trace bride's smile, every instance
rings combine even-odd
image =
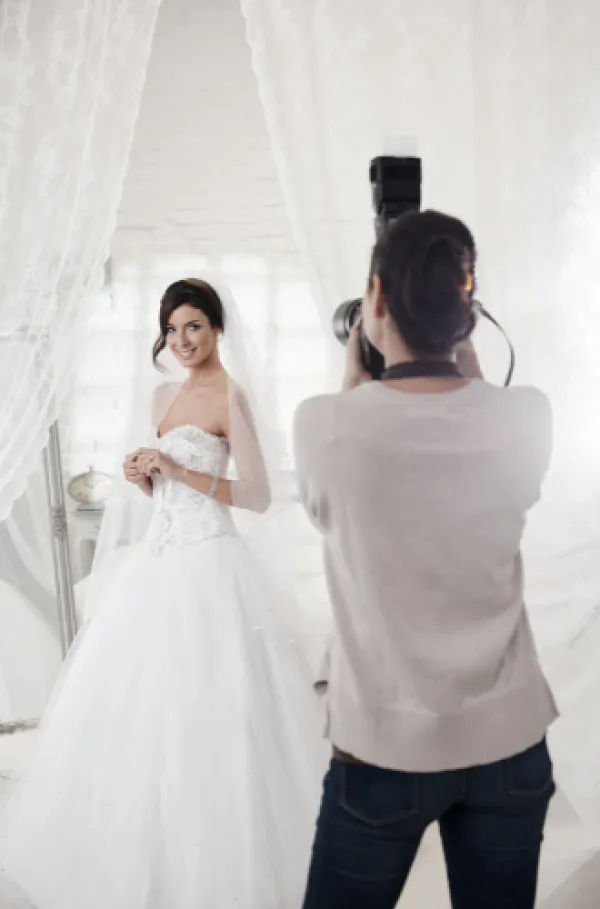
[[[171,314],[165,333],[166,344],[180,364],[191,370],[207,367],[218,364],[218,345],[219,329],[211,324],[207,315],[191,305],[183,305]]]

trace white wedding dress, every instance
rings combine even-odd
[[[180,484],[158,478],[154,494],[153,515],[145,535],[103,589],[102,607],[76,643],[41,731],[39,747],[16,796],[1,821],[0,862],[5,880],[14,881],[36,909],[298,909],[301,903],[326,756],[318,701],[292,642],[278,627],[278,602],[269,581],[238,536],[229,509]],[[223,476],[229,458],[226,442],[192,426],[171,430],[159,443],[161,450],[186,467]]]

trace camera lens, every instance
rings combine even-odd
[[[346,344],[348,340],[351,328],[359,316],[362,302],[359,298],[342,304],[336,309],[333,318],[333,330],[336,338],[341,344]]]
[[[333,318],[333,329],[336,340],[345,345],[349,338],[351,328],[360,316],[362,303],[362,299],[356,299],[340,305],[335,312]],[[360,349],[360,357],[365,370],[376,379],[380,377],[384,368],[384,362],[381,353],[368,341],[361,328],[359,341]]]

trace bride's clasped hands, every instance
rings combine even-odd
[[[126,456],[123,465],[123,472],[126,481],[139,486],[148,486],[148,491],[151,492],[151,486],[149,482],[151,475],[159,475],[166,479],[177,479],[177,475],[181,468],[174,460],[157,449],[140,448]]]
[[[181,471],[181,467],[171,458],[158,449],[145,448],[141,448],[126,458],[126,465],[131,464],[131,470],[137,469],[138,475],[150,477],[154,474],[158,474],[165,479],[177,479],[178,471]],[[125,474],[127,479],[127,468]]]

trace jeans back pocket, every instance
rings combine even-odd
[[[551,796],[554,791],[553,767],[546,741],[545,739],[531,748],[506,760],[506,785],[508,796],[519,799],[539,799]]]
[[[347,813],[366,824],[373,826],[380,826],[394,824],[416,816],[419,812],[419,783],[417,774],[386,770],[372,765],[339,763],[338,770],[340,777],[340,803]]]

